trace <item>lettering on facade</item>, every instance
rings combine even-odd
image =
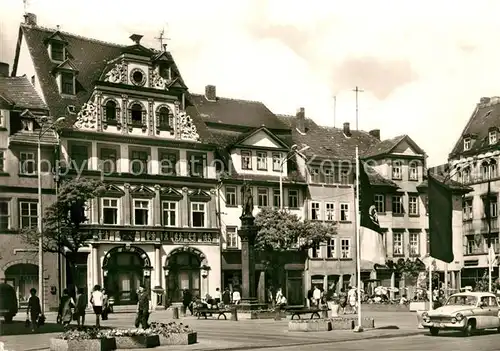
[[[186,244],[202,243],[207,244],[215,244],[219,242],[219,238],[218,233],[208,232],[187,232],[165,231],[139,230],[134,231],[124,230],[93,229],[90,236],[95,240],[125,242],[138,242],[153,241],[165,243]]]

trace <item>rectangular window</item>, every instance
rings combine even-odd
[[[261,207],[267,207],[268,205],[268,189],[264,188],[258,188],[258,206]]]
[[[267,170],[267,152],[257,152],[257,169],[260,170]]]
[[[299,206],[298,190],[293,189],[289,189],[288,192],[288,204],[289,208],[298,208]]]
[[[37,167],[35,159],[35,153],[29,152],[21,152],[20,155],[20,174],[27,175],[35,175],[37,171]]]
[[[241,155],[242,169],[245,170],[251,170],[252,168],[252,159],[251,161],[252,155],[250,151],[241,151]]]
[[[63,94],[70,95],[74,95],[75,93],[75,84],[74,74],[72,73],[68,73],[64,72],[62,73],[61,74],[61,93]]]
[[[134,224],[137,225],[142,226],[146,226],[150,225],[149,222],[150,200],[134,200]]]
[[[36,202],[20,202],[20,224],[21,228],[31,227],[33,228],[37,227],[38,213],[38,203]]]
[[[489,134],[489,144],[491,145],[496,143],[497,141],[497,132],[495,131],[490,131]]]
[[[311,167],[310,169],[311,183],[319,183],[321,182],[320,175],[320,168],[315,167]]]
[[[420,252],[419,245],[419,239],[420,233],[410,233],[409,240],[410,238],[410,246],[409,244],[410,254],[412,256],[419,256]]]
[[[160,171],[162,175],[168,175],[175,176],[176,174],[176,167],[178,159],[177,158],[177,153],[171,152],[162,152],[160,156]]]
[[[311,220],[320,220],[320,203],[318,202],[311,202],[311,212],[310,216]]]
[[[349,184],[349,171],[347,170],[341,170],[340,173],[340,184],[346,185]]]
[[[382,194],[375,194],[374,197],[374,201],[377,213],[385,213],[385,196]]]
[[[472,202],[474,200],[470,199],[467,199],[463,201],[463,220],[471,220],[473,219]]]
[[[195,227],[205,227],[206,225],[206,213],[205,215],[206,208],[205,203],[191,203],[192,226]]]
[[[312,247],[311,250],[311,258],[321,258],[321,247],[318,243],[318,245]]]
[[[205,165],[206,155],[200,154],[192,154],[189,158],[189,162],[188,166],[189,174],[192,177],[204,178],[205,174]]]
[[[464,141],[464,151],[467,151],[471,149],[471,139],[469,138],[465,138]]]
[[[281,154],[279,153],[274,153],[272,154],[273,166],[273,171],[281,172]]]
[[[1,150],[0,151],[0,173],[2,172],[6,172],[5,163],[5,152]]]
[[[335,203],[331,202],[327,202],[326,204],[325,202],[325,219],[328,221],[334,221],[336,220],[335,211]]]
[[[148,172],[148,162],[149,156],[147,152],[145,151],[132,151],[131,154],[130,161],[131,167],[131,171],[134,175],[138,175],[147,174]]]
[[[334,184],[335,182],[335,177],[334,170],[331,168],[324,168],[324,175],[325,183],[328,184]]]
[[[412,215],[417,216],[419,213],[419,197],[417,196],[410,195],[408,198],[409,203],[409,207],[408,211],[409,215]]]
[[[472,254],[476,253],[476,243],[474,238],[470,237],[467,238],[467,243],[466,254]]]
[[[393,161],[392,164],[392,178],[396,180],[401,180],[402,178],[402,165],[400,161]]]
[[[418,165],[412,162],[410,162],[409,167],[409,180],[412,180],[417,181],[418,179]]]
[[[280,194],[280,190],[278,189],[273,189],[273,207],[279,208],[280,206],[281,198]]]
[[[393,195],[392,198],[392,213],[395,214],[404,214],[403,198],[399,195]]]
[[[177,203],[175,202],[167,201],[163,201],[162,205],[163,213],[163,226],[176,226],[177,224],[177,213],[176,211],[177,207]]]
[[[237,188],[234,186],[226,186],[226,206],[237,206]]]
[[[6,230],[10,229],[10,218],[9,201],[5,200],[0,200],[0,230]]]
[[[238,249],[238,239],[237,228],[235,227],[226,227],[226,247],[229,249]]]
[[[350,221],[349,204],[347,203],[341,203],[340,206],[340,221]]]
[[[71,168],[76,169],[78,170],[83,169],[87,170],[89,168],[88,166],[89,160],[88,147],[85,145],[71,145],[70,149],[71,153],[70,155],[71,163]]]
[[[108,198],[103,198],[102,201],[102,218],[103,224],[115,225],[119,224],[118,215],[118,199]]]
[[[64,52],[64,44],[62,43],[57,42],[53,42],[50,44],[51,50],[51,59],[54,61],[60,61],[60,62],[64,61],[65,57]]]
[[[393,233],[393,255],[396,256],[401,256],[404,254],[403,247],[403,233]]]
[[[346,259],[350,259],[351,257],[351,250],[350,239],[344,238],[346,239],[341,239],[341,257],[339,258]]]
[[[100,154],[101,168],[104,172],[108,173],[117,172],[117,153],[115,149],[105,148],[100,149]]]
[[[489,210],[490,215],[492,218],[496,218],[498,215],[498,205],[497,198],[495,197],[491,197],[489,200],[490,209]],[[487,202],[488,204],[487,198],[485,198],[483,199],[484,211],[484,217],[487,218],[487,212],[486,214],[487,208]]]
[[[329,239],[327,243],[327,258],[335,258],[336,256],[336,250],[335,239]]]

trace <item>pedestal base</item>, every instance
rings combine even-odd
[[[268,309],[268,304],[261,303],[260,304],[256,298],[250,298],[246,299],[242,299],[240,304],[236,305],[238,311],[252,311],[262,309],[262,310],[267,309]]]

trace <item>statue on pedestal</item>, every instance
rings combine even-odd
[[[245,182],[242,187],[242,217],[252,217],[253,207],[253,199],[252,190],[250,186],[247,182]]]

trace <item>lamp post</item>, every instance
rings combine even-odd
[[[42,217],[43,219],[42,210],[42,191],[41,162],[41,139],[48,131],[53,130],[56,125],[61,122],[66,118],[60,117],[46,128],[44,129],[42,125],[38,134],[37,143],[37,164],[38,192],[38,196],[37,227],[39,236],[38,247],[38,256],[39,261],[38,263],[39,267],[38,288],[39,296],[41,303],[41,313],[44,314],[44,303],[43,266],[43,226]]]
[[[283,169],[284,163],[288,161],[289,159],[295,155],[298,155],[305,159],[305,157],[302,153],[310,148],[307,144],[303,144],[301,149],[297,150],[298,146],[298,145],[294,144],[291,148],[290,152],[286,153],[288,154],[280,160],[279,186],[280,188],[280,209],[283,209]]]

